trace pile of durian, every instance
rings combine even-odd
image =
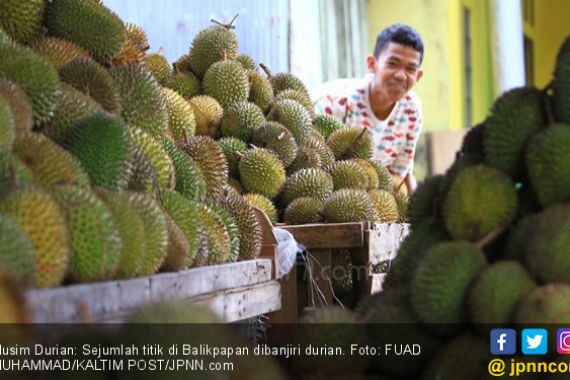
[[[369,159],[372,147],[370,135],[343,128],[341,121],[316,114],[302,81],[288,73],[262,75],[251,58],[238,54],[238,43],[231,24],[216,23],[200,32],[191,43],[188,53],[171,65],[160,53],[150,54],[147,38],[142,28],[124,22],[98,0],[3,0],[0,4],[0,266],[26,287],[53,287],[65,283],[111,280],[254,258],[260,254],[262,233],[253,205],[263,210],[273,222],[303,223],[378,220],[393,222],[404,219],[405,195],[394,197],[393,177],[385,169]]]

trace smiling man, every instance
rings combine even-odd
[[[408,25],[395,24],[386,28],[378,35],[373,55],[367,57],[367,66],[370,73],[363,78],[334,81],[324,85],[316,105],[317,112],[335,115],[350,127],[367,128],[372,133],[374,144],[373,159],[378,160],[393,173],[404,179],[409,193],[415,190],[416,182],[412,172],[415,150],[422,125],[422,114],[421,101],[411,90],[423,75],[421,68],[424,52],[424,46],[420,34]]]

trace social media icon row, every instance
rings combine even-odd
[[[523,329],[521,335],[521,350],[524,355],[545,355],[548,351],[548,333],[546,329],[532,329]],[[517,335],[515,329],[492,329],[490,336],[490,350],[493,355],[513,355],[517,353]],[[557,331],[557,352],[560,354],[570,354],[570,329],[566,328],[559,328]]]

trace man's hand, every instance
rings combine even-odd
[[[414,191],[416,190],[417,186],[417,182],[413,174],[411,172],[406,175],[405,179],[404,179],[407,190],[408,196],[411,196]]]

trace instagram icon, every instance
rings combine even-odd
[[[557,352],[560,354],[570,354],[570,329],[566,328],[559,328],[557,331]]]

